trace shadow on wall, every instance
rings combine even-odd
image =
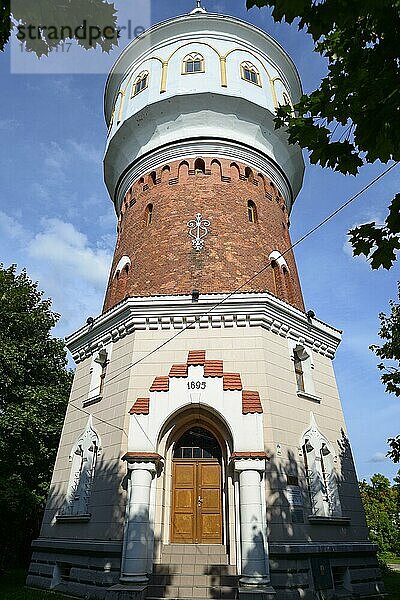
[[[267,464],[267,476],[268,498],[267,509],[268,535],[269,543],[282,542],[285,538],[289,541],[299,542],[326,541],[338,541],[348,542],[347,529],[339,528],[343,536],[343,540],[338,539],[337,528],[326,529],[319,525],[309,523],[308,517],[318,514],[313,495],[319,493],[329,500],[326,504],[331,506],[332,516],[350,517],[350,513],[354,511],[359,515],[362,510],[360,494],[349,440],[342,428],[340,438],[337,442],[340,451],[333,461],[334,467],[331,475],[325,472],[326,482],[319,480],[314,487],[310,481],[304,461],[302,449],[298,448],[298,455],[292,450],[288,450],[286,457],[282,454],[279,458],[274,455]],[[367,535],[354,541],[368,541]],[[360,536],[359,525],[358,521],[357,526],[358,531],[357,535]],[[331,493],[330,489],[335,490],[335,494]],[[360,525],[365,525],[364,519]]]
[[[84,489],[80,486],[76,486],[77,495],[84,493],[88,496],[83,503],[81,498],[76,498],[76,506],[81,508],[75,510],[66,500],[71,500],[67,482],[53,484],[50,489],[39,539],[45,543],[45,548],[34,547],[27,579],[27,585],[43,589],[51,589],[83,597],[95,597],[96,590],[104,589],[119,582],[123,529],[125,517],[126,493],[122,487],[126,487],[126,467],[119,458],[107,461],[100,455],[95,466],[94,475],[89,485]],[[105,542],[104,548],[96,552],[85,547],[86,543]],[[53,540],[61,540],[66,543],[64,552],[60,552],[59,548],[51,545]],[[82,540],[82,549],[76,548],[68,551],[68,542],[78,542]]]
[[[53,485],[50,491],[41,535],[46,538],[69,540],[91,540],[106,541],[115,546],[108,554],[94,558],[86,553],[65,554],[65,560],[60,560],[60,555],[54,555],[54,563],[43,564],[34,558],[28,578],[29,585],[85,596],[94,598],[96,589],[104,589],[118,583],[120,575],[121,551],[127,500],[128,478],[125,466],[119,458],[107,462],[101,455],[96,465],[87,505],[86,522],[72,522],[74,517],[57,519],[57,515],[62,515],[66,497],[66,485]],[[305,468],[299,449],[299,456],[289,449],[286,456],[272,457],[267,466],[268,504],[267,508],[268,544],[287,542],[309,542],[350,541],[337,539],[338,531],[349,528],[338,526],[327,529],[319,525],[312,525],[307,521],[312,509]],[[137,511],[137,518],[132,522],[128,544],[135,547],[135,556],[148,558],[147,573],[152,575],[150,584],[159,597],[167,597],[175,586],[176,574],[173,564],[157,565],[152,576],[153,555],[158,555],[159,538],[152,543],[154,532],[152,525],[143,526],[148,520],[147,511],[142,508]],[[342,430],[336,467],[340,475],[337,482],[344,518],[353,507],[347,503],[347,499],[354,504],[357,511],[362,508],[349,441]],[[201,574],[208,576],[209,594],[211,598],[231,598],[237,586],[237,577],[232,566],[219,564],[204,564]],[[310,564],[306,567],[296,567],[295,572],[286,569],[279,575],[279,588],[285,589],[309,588]],[[243,561],[245,573],[257,556],[259,541],[258,524],[255,524],[254,544]],[[270,560],[272,571],[279,569],[280,558],[273,555]]]

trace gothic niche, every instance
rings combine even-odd
[[[311,414],[311,420],[310,427],[303,436],[301,444],[305,466],[308,489],[311,505],[311,515],[319,517],[341,517],[342,515],[338,486],[338,480],[334,465],[335,459],[333,448],[329,442],[318,429],[313,412]]]
[[[72,517],[83,516],[90,517],[89,510],[89,504],[92,487],[95,474],[97,459],[101,451],[101,442],[98,434],[93,427],[92,418],[90,414],[85,430],[76,442],[72,448],[69,458],[71,465],[70,477],[65,502],[60,514],[63,517]]]

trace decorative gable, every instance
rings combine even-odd
[[[199,367],[203,366],[203,378],[221,378],[223,382],[223,391],[242,391],[242,414],[248,414],[263,413],[259,392],[243,390],[240,373],[224,373],[222,360],[206,360],[206,350],[189,351],[186,364],[178,364],[172,365],[168,376],[156,376],[149,390],[151,392],[168,392],[170,388],[170,379],[175,378],[188,378],[189,367]],[[141,414],[145,415],[149,414],[149,404],[150,400],[147,398],[138,398],[136,402],[131,409],[130,414]],[[204,389],[206,384],[188,382],[188,387],[195,391]]]

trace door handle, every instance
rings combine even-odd
[[[203,502],[203,498],[200,497],[202,496],[198,496],[198,505],[200,508]]]

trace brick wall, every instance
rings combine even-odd
[[[220,159],[204,158],[205,174],[194,169],[200,165],[193,159],[173,162],[137,181],[128,192],[124,200],[118,224],[118,238],[104,306],[104,312],[128,296],[189,294],[196,288],[201,294],[233,292],[267,264],[272,251],[284,252],[290,245],[288,216],[283,198],[271,181],[242,164]],[[254,292],[269,291],[300,309],[305,310],[293,253],[284,255],[289,269],[288,273],[277,265],[269,268],[242,288],[242,292]],[[195,217],[197,212],[212,223],[202,251],[194,251],[188,232],[187,222]],[[119,261],[125,254],[131,259],[131,265],[120,273],[114,273]],[[248,215],[248,200],[254,202],[256,209],[256,223],[250,223]],[[152,206],[151,224],[147,215]]]

